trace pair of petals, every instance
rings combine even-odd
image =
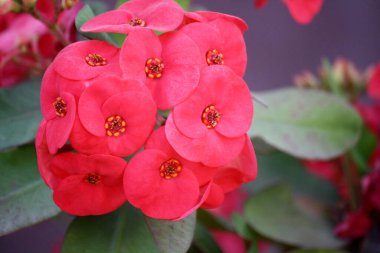
[[[179,154],[190,161],[199,162],[209,166],[222,166],[233,160],[241,151],[245,142],[245,135],[251,124],[253,113],[253,106],[250,93],[244,81],[231,70],[227,67],[221,66],[211,66],[203,69],[200,83],[196,91],[185,101],[174,108],[167,121],[165,128],[168,141]],[[205,126],[201,119],[203,110],[210,105],[214,105],[220,115],[220,121],[215,128],[210,129]]]
[[[121,50],[120,57],[120,64],[124,78],[136,78],[146,83],[159,109],[168,109],[181,102],[187,98],[195,89],[199,82],[201,65],[203,60],[196,44],[187,36],[180,32],[172,32],[164,34],[158,37],[152,31],[146,30],[138,30],[130,33]],[[158,58],[164,63],[164,69],[160,78],[150,78],[146,76],[145,68],[147,60],[153,58]]]
[[[70,153],[64,153],[54,157],[50,165],[50,169],[60,180],[57,185],[53,188],[53,198],[56,204],[64,211],[71,214],[79,216],[92,215],[99,215],[107,213],[117,209],[126,201],[123,189],[123,175],[126,163],[122,158],[106,155],[97,155],[87,156],[82,154]],[[97,177],[98,182],[89,182],[87,178],[93,176]]]
[[[84,24],[81,28],[82,31],[87,32],[110,32],[126,34],[136,30],[149,29],[163,32],[174,31],[182,22],[184,13],[181,7],[175,2],[171,0],[131,0],[119,7],[119,9],[107,12],[95,17]],[[128,23],[135,18],[139,18],[145,23],[143,27],[138,25],[134,26]]]

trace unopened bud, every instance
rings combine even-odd
[[[25,9],[32,9],[35,5],[37,1],[38,0],[22,0],[22,3]]]
[[[320,84],[319,85],[319,81],[311,72],[307,71],[302,72],[304,73],[299,74],[294,77],[294,82],[297,87],[304,88],[309,88],[314,89],[319,88]]]

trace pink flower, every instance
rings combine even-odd
[[[175,1],[171,0],[131,0],[120,6],[119,9],[107,12],[95,17],[84,24],[81,28],[82,31],[87,32],[112,32],[126,34],[134,30],[149,29],[164,32],[175,30],[181,23],[183,19],[183,10]]]
[[[121,50],[120,57],[120,64],[125,78],[136,78],[145,82],[147,86],[150,90],[159,109],[167,109],[181,102],[189,96],[195,89],[199,83],[202,58],[196,44],[187,36],[180,32],[175,32],[167,33],[158,37],[151,31],[146,30],[141,30],[130,33]]]
[[[220,65],[226,65],[235,71],[239,76],[243,76],[246,68],[247,58],[246,48],[243,36],[237,27],[232,23],[222,19],[217,19],[213,21],[205,23],[192,23],[183,27],[180,31],[184,33],[194,40],[200,49],[202,57],[203,66]]]
[[[119,50],[112,45],[102,41],[90,40],[92,41],[82,41],[71,44],[62,50],[57,56],[52,64],[54,70],[64,78],[74,80],[87,80],[92,79],[105,72],[118,75],[120,73],[119,66]]]
[[[246,22],[242,19],[238,17],[222,13],[217,12],[205,11],[197,11],[195,12],[185,12],[185,17],[182,25],[185,25],[194,22],[208,22],[213,21],[217,19],[222,19],[228,22],[235,24],[239,29],[241,33],[244,33],[248,28],[248,26]]]
[[[304,24],[304,25],[310,23],[315,16],[315,15],[319,13],[323,4],[323,0],[283,0],[284,4],[288,7],[290,13],[297,23]]]
[[[192,171],[193,167],[198,167],[198,164],[187,161],[175,152],[166,139],[163,126],[152,134],[147,143],[144,151],[140,152],[131,159],[124,175],[124,187],[127,198],[130,203],[136,207],[141,209],[144,214],[151,217],[159,219],[168,219],[172,220],[184,217],[191,214],[204,200],[200,191],[199,183]],[[203,170],[208,170],[207,166],[203,166]]]
[[[368,88],[368,93],[371,97],[375,98],[380,99],[380,63],[378,64],[377,64],[373,73],[369,81]]]
[[[344,218],[344,219],[335,229],[335,234],[340,237],[349,239],[361,237],[365,236],[369,231],[371,227],[372,223],[367,213],[362,209],[359,210],[354,212],[352,212],[348,213]]]
[[[64,211],[71,214],[79,216],[92,215],[101,215],[115,210],[125,202],[125,196],[123,190],[123,174],[127,163],[121,158],[108,155],[94,155],[88,156],[81,154],[69,152],[57,155],[52,160],[49,168],[59,180],[58,184],[53,189],[53,198],[56,204]]]
[[[70,138],[70,142],[75,149],[86,154],[110,154],[118,156],[127,156],[132,154],[142,147],[152,130],[155,124],[156,110],[156,106],[145,86],[140,82],[133,80],[124,80],[114,76],[105,76],[94,81],[91,87],[87,88],[80,97],[78,107],[78,114],[80,120],[76,120]]]
[[[228,163],[238,156],[242,150],[246,140],[245,135],[251,125],[253,114],[253,106],[251,96],[248,88],[244,81],[231,70],[227,67],[214,65],[203,69],[199,86],[195,92],[187,99],[182,103],[174,107],[173,111],[169,116],[165,128],[168,141],[179,154],[190,161],[201,162],[208,166],[222,166]]]
[[[74,97],[72,94],[60,90],[60,83],[62,81],[54,72],[52,66],[50,66],[43,77],[41,89],[41,109],[43,116],[46,121],[46,139],[49,150],[49,152],[53,154],[66,143],[70,134],[76,115],[76,102]]]
[[[246,253],[245,244],[244,239],[238,236],[237,234],[230,232],[219,230],[212,230],[211,233],[214,238],[224,253]]]

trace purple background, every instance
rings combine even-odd
[[[291,17],[284,5],[278,0],[270,0],[268,5],[260,10],[253,9],[253,0],[193,0],[194,5],[201,5],[210,10],[222,12],[239,16],[246,20],[250,28],[245,35],[249,57],[248,69],[245,78],[252,90],[265,90],[287,85],[291,85],[293,75],[308,69],[315,72],[323,56],[333,60],[339,56],[346,57],[356,63],[358,67],[362,69],[380,60],[380,0],[325,0],[321,13],[316,17],[310,25],[304,26],[297,24]],[[60,218],[46,222],[0,238],[0,252],[9,253],[50,253],[53,245],[61,241],[70,218],[66,216],[59,216]]]

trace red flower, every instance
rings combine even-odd
[[[359,102],[354,104],[355,109],[359,112],[366,126],[380,139],[380,116],[379,118],[380,112],[380,103],[373,103],[370,105],[366,105],[362,103]]]
[[[267,3],[268,0],[254,0],[254,3],[256,8],[260,8],[264,7]]]
[[[199,183],[192,171],[193,166],[200,166],[184,159],[174,151],[167,141],[165,135],[163,126],[152,134],[146,145],[146,149],[133,157],[128,164],[124,177],[124,184],[126,196],[130,203],[136,207],[141,209],[144,214],[151,217],[161,219],[169,219],[171,220],[181,218],[191,214],[204,200],[199,188]],[[205,165],[202,169],[209,170]]]
[[[195,41],[199,48],[203,57],[203,66],[212,65],[226,65],[235,71],[239,76],[243,76],[246,68],[247,58],[246,48],[243,36],[237,27],[232,23],[222,19],[217,19],[213,21],[205,23],[192,23],[183,27],[180,31],[186,34]]]
[[[80,98],[78,106],[78,114],[80,120],[76,120],[70,138],[72,146],[79,151],[88,154],[97,154],[95,153],[110,154],[120,156],[127,156],[132,154],[142,147],[152,130],[155,124],[156,106],[145,86],[140,82],[132,80],[124,80],[117,77],[111,76],[100,78],[93,82],[92,86],[86,89]]]
[[[102,41],[90,40],[92,41],[82,41],[71,44],[62,50],[57,56],[52,64],[55,71],[63,77],[72,80],[88,80],[96,77],[105,72],[109,73],[118,74],[120,73],[119,60],[119,50],[112,45]]]
[[[368,93],[371,97],[375,98],[380,99],[380,63],[378,64],[377,64],[373,73],[369,81],[368,88]]]
[[[184,17],[183,25],[185,25],[194,22],[208,22],[213,21],[217,19],[224,19],[224,20],[234,24],[238,27],[242,34],[243,33],[248,29],[248,26],[246,22],[242,19],[238,17],[222,13],[217,12],[205,11],[197,11],[195,12],[185,12],[185,19]]]
[[[76,104],[74,96],[72,94],[60,90],[60,84],[62,81],[54,72],[52,66],[50,66],[45,73],[42,81],[41,92],[41,109],[43,116],[46,121],[46,139],[49,151],[53,154],[66,143],[70,134],[76,115]]]
[[[182,103],[174,107],[173,111],[169,116],[165,128],[167,137],[169,142],[178,153],[185,158],[192,161],[201,162],[206,165],[215,167],[224,165],[236,158],[243,148],[246,139],[245,135],[251,124],[253,113],[253,106],[249,90],[244,81],[226,66],[211,66],[203,69],[199,86],[195,92],[186,100]]]
[[[49,168],[60,180],[57,185],[53,188],[53,198],[56,204],[64,211],[71,214],[79,216],[92,215],[101,215],[113,211],[122,205],[126,201],[123,189],[123,174],[127,163],[122,158],[106,155],[94,155],[88,156],[75,153],[64,153],[54,157]]]
[[[335,234],[340,237],[349,239],[354,238],[362,237],[366,235],[369,231],[371,227],[372,223],[366,212],[362,209],[359,210],[354,212],[349,213],[345,216],[343,221],[335,228]]]
[[[119,9],[107,12],[95,17],[84,24],[81,28],[82,31],[87,32],[111,32],[127,34],[130,32],[135,30],[148,29],[164,32],[175,30],[181,23],[183,19],[183,10],[175,1],[171,0],[131,0],[120,6]]]
[[[290,13],[295,20],[297,22],[301,24],[306,24],[310,23],[315,16],[317,14],[320,12],[323,2],[323,0],[283,0],[284,4],[288,7]]]
[[[197,46],[189,37],[182,33],[178,32],[167,33],[158,37],[152,31],[146,30],[141,30],[130,33],[121,51],[120,64],[125,78],[137,78],[145,82],[148,88],[150,89],[159,109],[167,109],[181,102],[189,96],[198,85],[200,77],[200,70],[202,59]]]

